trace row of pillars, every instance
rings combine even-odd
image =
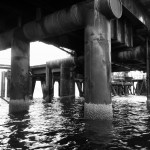
[[[65,98],[69,97],[71,98],[75,98],[75,81],[77,84],[78,89],[81,97],[82,95],[83,97],[82,82],[78,81],[75,80],[75,75],[76,77],[74,70],[74,66],[70,66],[70,63],[65,63],[61,62],[63,63],[58,67],[60,67],[59,84],[60,86],[59,91],[59,95],[61,98]],[[54,78],[54,74],[53,76],[52,70],[51,68],[47,66],[46,69],[46,85],[43,85],[44,99],[48,101],[51,101],[52,97],[53,97],[54,81],[53,82]]]
[[[62,28],[65,27],[63,31],[66,32],[71,31],[68,29],[74,30],[83,27],[84,31],[84,78],[85,96],[84,113],[84,117],[88,119],[104,119],[108,120],[112,119],[113,115],[112,110],[110,86],[111,82],[111,35],[110,20],[116,18],[120,18],[122,13],[122,6],[120,0],[94,0],[84,4],[82,8],[76,6],[72,7],[72,11],[62,11],[66,13],[69,12],[74,12],[74,15],[65,15],[68,19],[69,23],[65,26],[66,21],[62,22]],[[30,42],[25,39],[29,37],[34,40],[36,39],[38,40],[44,36],[39,23],[36,27],[38,31],[32,32],[33,28],[31,28],[30,28],[30,23],[23,28],[23,32],[28,31],[27,29],[31,29],[24,35],[22,35],[22,30],[18,29],[14,31],[13,38],[11,42],[12,53],[11,66],[11,71],[10,94],[10,113],[25,111],[29,109],[29,54]],[[65,96],[72,95],[74,90],[74,86],[73,75],[70,74],[70,68],[65,65],[61,65],[61,73],[60,96],[64,97]],[[49,19],[45,18],[42,28],[46,27],[45,28],[46,33],[52,33],[56,30],[52,24],[55,17],[51,17]],[[51,72],[48,67],[46,70],[46,88],[49,92],[52,88],[51,82],[52,84]],[[150,72],[148,70],[148,85],[149,83],[149,76]],[[47,94],[47,99],[49,99],[51,95]],[[70,17],[74,17],[72,21]],[[35,24],[31,23],[31,27]],[[149,57],[147,60],[149,65]],[[61,26],[56,24],[59,28]],[[58,15],[59,18],[61,15]],[[79,14],[81,11],[81,15]],[[52,18],[52,21],[50,19]]]
[[[85,64],[84,68],[85,72],[84,78],[85,84],[85,99],[84,112],[85,118],[100,119],[108,119],[112,118],[112,110],[110,89],[111,77],[111,38],[110,19],[106,18],[105,15],[101,14],[94,3],[93,8],[88,10],[86,17],[85,34],[84,39],[85,43],[84,58]],[[30,43],[21,37],[20,32],[15,31],[12,42],[11,63],[11,72],[10,101],[10,105],[9,103],[11,113],[24,111],[29,109],[29,53]],[[72,95],[74,90],[74,85],[73,76],[74,75],[70,76],[70,68],[64,65],[61,65],[61,73],[60,96],[65,96]],[[51,74],[49,69],[47,69],[48,75],[46,77],[48,90],[51,90],[52,86],[51,85],[51,78],[49,77]]]
[[[6,71],[2,71],[1,74],[1,92],[0,96],[3,98],[4,97],[10,97],[10,71],[4,72]]]
[[[43,99],[47,100],[45,99],[49,96],[47,95],[51,95],[51,98],[53,98],[54,92],[54,86],[55,82],[58,82],[60,86],[58,88],[58,96],[65,97],[70,96],[75,97],[75,82],[77,85],[77,87],[79,91],[79,96],[82,97],[83,97],[83,78],[78,78],[78,79],[74,77],[75,73],[72,67],[65,67],[65,70],[64,67],[61,67],[60,72],[56,73],[58,74],[56,76],[55,73],[52,73],[52,78],[53,79],[49,80],[53,82],[47,84],[52,85],[52,89],[48,91],[47,91],[45,75],[44,77],[40,75],[36,75],[30,76],[29,89],[29,99],[33,99],[33,95],[35,87],[36,81],[40,81],[41,83],[42,91],[43,95]],[[10,96],[10,77],[11,71],[2,71],[1,74],[1,97],[4,98],[4,97],[9,98]],[[46,99],[49,101],[51,101],[51,99]],[[77,76],[83,76],[78,74]],[[63,90],[61,89],[63,86]],[[63,66],[65,65],[60,65]],[[65,85],[65,89],[64,87]]]

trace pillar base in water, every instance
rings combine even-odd
[[[97,104],[89,103],[85,103],[84,106],[84,113],[85,119],[90,119],[97,120],[95,119],[100,120],[112,120],[113,118],[112,104]]]
[[[27,112],[29,109],[29,104],[30,104],[29,100],[10,100],[9,105],[9,113],[20,113]]]
[[[147,102],[147,109],[150,110],[150,99],[148,99]]]
[[[74,95],[71,95],[67,96],[61,96],[60,99],[61,102],[70,102],[75,100],[75,96]]]

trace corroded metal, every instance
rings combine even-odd
[[[4,33],[1,33],[0,36],[0,50],[3,50],[11,47],[11,41],[13,36],[14,30],[14,29],[11,30]]]

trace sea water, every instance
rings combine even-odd
[[[4,101],[0,99],[0,150],[18,150],[32,149],[43,150],[115,150],[136,150],[140,149],[142,150],[146,150],[150,149],[150,113],[147,109],[146,104],[146,96],[135,96],[131,96],[121,97],[117,96],[112,98],[113,114],[113,121],[100,121],[88,120],[84,119],[84,108],[83,106],[84,102],[83,98],[77,98],[70,102],[62,103],[59,98],[54,98],[51,103],[46,103],[43,99],[39,98],[35,98],[32,102],[29,109],[28,113],[24,114],[14,115],[9,115],[8,110],[8,104]]]

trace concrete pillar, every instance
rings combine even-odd
[[[4,70],[1,74],[1,97],[5,97],[5,73]]]
[[[44,99],[48,102],[51,102],[51,100],[53,96],[53,89],[52,76],[52,72],[50,68],[46,65],[46,85],[44,89],[43,90],[43,91],[45,95]]]
[[[41,82],[42,91],[43,95],[43,99],[46,99],[48,95],[46,94],[48,94],[46,88],[46,81],[43,79],[40,80]]]
[[[112,114],[111,94],[110,90],[111,76],[111,37],[110,20],[109,20],[97,10],[95,5],[94,4],[93,9],[89,9],[86,13],[87,13],[85,32],[85,37],[84,35],[85,41],[85,98],[84,115],[86,119],[105,119],[107,120],[112,119],[113,113]]]
[[[30,75],[29,80],[29,99],[33,99],[33,95],[35,87],[36,79],[35,77],[31,77]]]
[[[26,111],[28,111],[29,107],[29,52],[30,44],[23,39],[22,40],[20,35],[20,37],[16,35],[18,33],[14,34],[12,41],[11,62],[11,78],[10,97],[10,102],[9,109],[10,113],[18,113]]]
[[[7,71],[7,97],[10,97],[10,80],[11,82],[10,78],[11,76],[11,72],[9,71]]]
[[[148,36],[146,39],[146,52],[147,54],[146,55],[147,59],[146,57],[147,62],[146,60],[147,68],[147,108],[150,109],[150,67],[149,69],[150,65],[150,54],[149,49],[150,51],[149,47]]]
[[[70,93],[68,93],[72,96],[75,96],[75,79],[74,68],[72,66],[70,69]]]
[[[58,81],[58,96],[60,96],[60,78]]]
[[[61,64],[61,68],[60,79],[60,95],[61,97],[68,96],[75,96],[75,86],[74,75],[73,71],[71,67],[64,63],[65,64]]]
[[[76,82],[79,92],[79,96],[82,97],[84,96],[83,92],[82,88],[83,90],[82,82],[78,82],[80,81]]]

